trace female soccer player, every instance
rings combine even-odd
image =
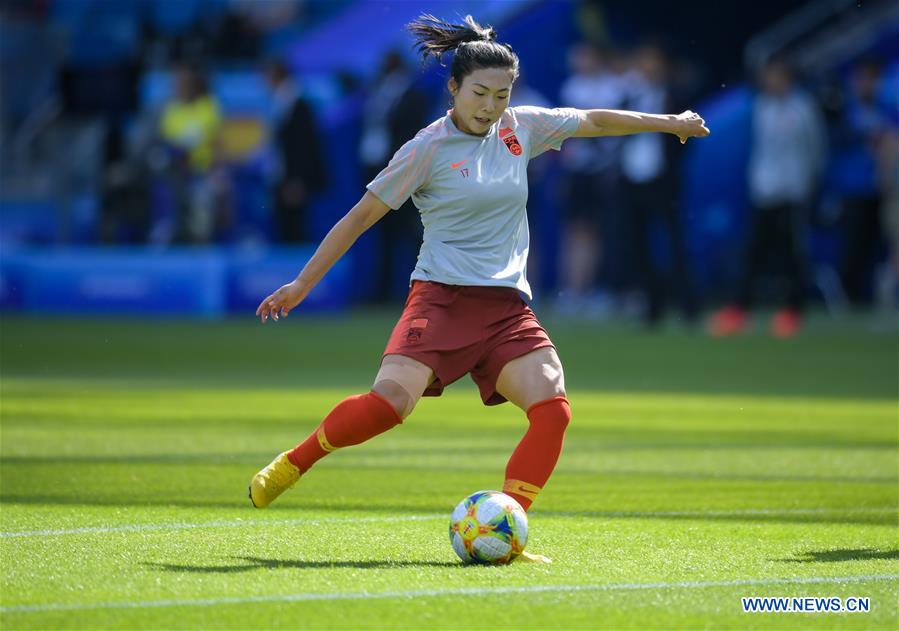
[[[423,395],[439,396],[445,387],[468,373],[476,383],[485,406],[510,401],[526,412],[530,425],[507,465],[503,489],[527,510],[552,474],[571,414],[565,391],[562,366],[551,340],[521,296],[532,298],[526,275],[529,236],[526,215],[528,161],[549,149],[559,149],[564,139],[666,131],[685,140],[709,135],[702,118],[690,110],[678,115],[657,115],[623,111],[506,107],[520,66],[511,46],[497,42],[493,28],[483,28],[468,15],[462,24],[449,24],[426,14],[408,26],[424,59],[454,52],[448,86],[454,107],[400,148],[385,169],[368,186],[363,198],[332,228],[297,278],[266,297],[255,312],[262,322],[289,314],[360,235],[392,209],[398,209],[411,196],[421,215],[425,233],[405,308],[391,335],[371,391],[342,400],[306,440],[278,457],[251,479],[250,500],[258,509],[266,506],[300,479],[319,459],[340,448],[358,444],[401,424]]]

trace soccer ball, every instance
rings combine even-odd
[[[526,512],[515,499],[501,492],[487,490],[477,492],[463,499],[456,507],[452,514],[449,527],[449,535],[454,550],[464,563],[498,564],[506,564],[521,554],[526,545],[528,536],[528,522]]]

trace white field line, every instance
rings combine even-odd
[[[600,592],[650,590],[711,588],[718,587],[785,585],[800,584],[838,584],[874,581],[888,581],[899,580],[899,574],[863,575],[837,577],[824,577],[753,579],[722,581],[699,581],[570,585],[543,585],[512,587],[489,587],[373,592],[300,593],[241,597],[226,597],[202,599],[103,602],[97,603],[54,603],[0,607],[0,613],[32,613],[81,610],[161,608],[168,607],[199,607],[237,604],[321,601],[392,599],[411,599],[424,597],[473,596],[495,595],[499,594]]]
[[[70,535],[104,533],[135,532],[216,528],[253,527],[271,525],[313,525],[336,523],[364,523],[391,522],[407,520],[424,520],[449,518],[445,515],[432,514],[428,515],[401,515],[389,517],[335,517],[331,518],[253,519],[246,520],[240,519],[192,523],[178,522],[166,523],[129,524],[118,526],[103,526],[66,529],[22,531],[0,533],[0,538],[23,537],[44,537]]]
[[[334,523],[371,523],[413,520],[428,520],[447,519],[447,515],[439,514],[401,515],[374,517],[354,517],[270,519],[240,519],[194,523],[177,522],[166,523],[129,524],[117,526],[96,526],[75,528],[0,532],[0,538],[31,537],[45,537],[86,534],[98,534],[128,532],[140,532],[213,528],[255,527],[270,525],[314,525]],[[600,511],[587,514],[572,512],[552,512],[542,515],[546,517],[636,518],[650,518],[679,517],[690,518],[757,516],[794,516],[824,514],[868,514],[899,513],[899,507],[872,507],[868,508],[806,508],[784,509],[753,509],[722,511]]]

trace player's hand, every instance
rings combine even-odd
[[[290,311],[300,303],[304,297],[302,290],[296,280],[281,287],[262,301],[256,311],[256,315],[260,317],[263,324],[270,317],[277,322],[279,316],[286,317]]]
[[[687,110],[682,113],[675,116],[675,120],[677,121],[676,134],[679,137],[682,144],[686,143],[687,139],[693,137],[704,137],[710,135],[710,130],[705,126],[705,122],[700,115],[690,110]]]

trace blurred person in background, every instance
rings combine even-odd
[[[426,125],[429,108],[429,99],[414,86],[413,76],[400,52],[388,51],[382,60],[380,70],[368,93],[363,112],[363,127],[359,150],[365,181],[372,181],[400,147]],[[407,201],[399,212],[389,213],[376,227],[380,242],[374,300],[383,303],[400,298],[406,284],[405,279],[399,285],[400,269],[404,273],[411,266],[421,242],[421,224],[411,200]]]
[[[895,312],[899,304],[899,132],[895,131],[888,135],[881,147],[881,171],[884,190],[883,223],[886,236],[888,261],[883,273],[877,281],[877,299],[882,310]]]
[[[878,263],[883,260],[885,242],[884,219],[882,211],[888,190],[884,160],[888,160],[890,137],[896,135],[897,121],[891,119],[887,104],[881,98],[881,63],[875,59],[865,59],[856,65],[851,74],[850,89],[836,141],[841,151],[839,176],[842,181],[844,194],[842,205],[846,241],[841,267],[841,279],[848,298],[853,306],[867,306],[871,304],[875,291],[873,276]]]
[[[273,96],[273,115],[271,132],[276,158],[274,194],[276,240],[283,243],[298,243],[307,241],[311,239],[307,226],[308,205],[312,196],[325,188],[327,178],[325,168],[327,162],[312,106],[302,97],[300,88],[283,61],[270,61],[265,67],[265,76]]]
[[[154,227],[153,241],[162,244],[172,242],[201,244],[210,242],[227,219],[222,201],[227,186],[220,173],[215,172],[222,121],[218,100],[210,93],[206,77],[196,68],[182,63],[174,69],[174,97],[164,106],[159,123],[159,135],[167,151],[167,158],[164,169],[175,209],[174,223],[166,220]]]
[[[745,330],[748,324],[748,312],[754,303],[757,283],[767,263],[785,274],[786,296],[770,323],[771,333],[778,337],[791,337],[799,331],[806,302],[807,257],[806,244],[810,209],[826,159],[826,140],[822,116],[817,105],[797,84],[792,70],[783,59],[771,59],[763,67],[760,74],[760,88],[753,105],[752,122],[752,142],[748,178],[750,205],[750,223],[736,297],[731,304],[714,314],[709,325],[710,334],[718,336],[736,334]]]
[[[628,241],[634,245],[631,255],[635,273],[635,280],[644,301],[642,319],[647,326],[657,325],[664,314],[670,286],[687,322],[694,322],[698,314],[689,273],[680,205],[679,174],[676,146],[660,135],[644,134],[628,137],[624,140],[621,160],[625,214],[632,232]],[[628,77],[628,109],[653,113],[662,113],[676,109],[669,80],[669,68],[665,52],[659,44],[650,43],[638,48],[633,57],[634,70]],[[668,247],[671,274],[662,272],[656,262],[657,254],[653,250],[653,235],[657,225],[663,230]]]
[[[212,28],[211,47],[216,57],[222,59],[251,61],[257,59],[265,50],[271,55],[274,51],[271,38],[279,33],[289,32],[292,26],[302,21],[306,0],[227,0],[226,10],[220,12]],[[281,37],[281,42],[289,41],[289,36],[286,40]]]
[[[244,12],[233,6],[223,13],[213,28],[210,46],[216,58],[227,60],[248,60],[258,59],[262,48],[262,34],[256,23]]]
[[[620,196],[620,160],[621,138],[593,138],[565,145],[562,151],[561,163],[564,170],[563,205],[566,214],[563,218],[561,260],[561,293],[556,308],[563,313],[574,313],[600,306],[591,304],[595,298],[596,283],[612,221]],[[612,70],[608,51],[601,51],[591,44],[581,43],[572,48],[568,55],[572,74],[561,86],[560,101],[566,107],[584,108],[623,109],[626,96],[625,84],[621,76]]]
[[[149,175],[146,163],[142,155],[128,150],[122,155],[109,161],[104,165],[103,174],[99,223],[99,238],[101,243],[109,245],[124,243],[131,244],[142,244],[148,239],[151,222],[151,213]]]

